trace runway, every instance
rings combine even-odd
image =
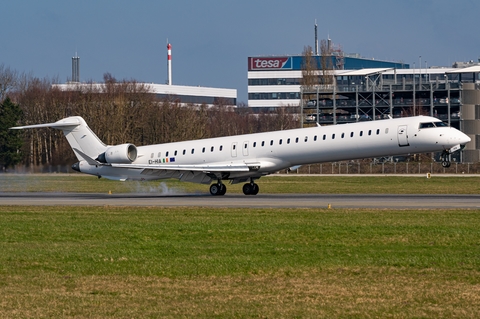
[[[227,194],[223,196],[213,196],[206,194],[165,195],[150,194],[105,194],[83,193],[0,193],[0,205],[55,206],[128,206],[175,207],[190,207],[194,206],[209,207],[256,208],[329,208],[364,208],[387,209],[430,209],[441,208],[480,209],[480,195],[399,195],[377,194],[261,194],[254,196],[247,196],[239,194]]]

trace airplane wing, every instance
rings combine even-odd
[[[252,164],[238,163],[240,164],[219,164],[189,165],[184,164],[180,165],[164,164],[154,164],[150,165],[142,164],[110,164],[112,167],[134,169],[142,170],[141,174],[143,175],[154,176],[158,178],[175,178],[184,181],[206,184],[210,184],[212,180],[212,176],[214,175],[219,177],[226,173],[248,172],[258,170],[258,166],[252,166]]]
[[[186,171],[209,172],[246,172],[251,171],[254,166],[243,163],[239,164],[215,164],[193,165],[188,165],[156,164],[149,165],[143,164],[116,164],[112,163],[111,166],[114,167],[134,169],[153,170],[163,170]]]

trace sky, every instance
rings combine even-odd
[[[172,44],[172,84],[237,89],[237,101],[247,103],[247,58],[251,56],[272,55],[300,55],[306,46],[314,47],[314,25],[317,20],[319,41],[328,37],[346,53],[357,53],[366,58],[402,62],[424,66],[450,66],[457,61],[477,61],[480,57],[480,35],[478,31],[480,0],[338,0],[334,1],[312,0],[244,0],[240,1],[220,0],[173,0],[169,1],[147,0],[84,0],[80,1],[60,0],[6,0],[1,4],[0,27],[1,32],[0,65],[41,78],[48,78],[63,83],[71,78],[71,58],[77,54],[80,58],[80,81],[102,82],[104,73],[109,73],[119,80],[135,80],[141,82],[164,84],[167,79],[167,41]]]

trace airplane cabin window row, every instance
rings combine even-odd
[[[375,131],[369,129],[367,133],[368,136],[375,135],[380,135],[380,129],[376,129]],[[286,144],[291,144],[291,138],[286,138]],[[244,142],[244,149],[247,149],[249,144],[248,142]],[[332,141],[336,138],[336,134],[334,132],[331,136]],[[362,138],[364,134],[364,131],[360,131],[358,135]],[[279,145],[283,145],[283,139],[279,139],[278,142]],[[214,152],[216,147],[212,146],[210,148],[210,152]],[[232,150],[235,151],[236,149],[236,142],[232,146]],[[254,149],[258,146],[256,141],[252,145]],[[165,151],[165,157],[168,157],[170,153],[169,151]],[[343,131],[340,135],[342,139],[346,136]],[[350,132],[350,136],[352,139],[355,135],[354,132]],[[182,155],[186,155],[187,150],[185,148],[182,152]],[[325,133],[322,137],[322,140],[326,140],[327,136]],[[313,141],[317,141],[317,135],[313,135]],[[304,136],[304,142],[308,142],[308,136]],[[299,137],[295,137],[295,143],[299,143]],[[270,140],[269,144],[272,146],[274,145],[274,140]],[[219,151],[223,151],[223,145],[219,145]],[[206,153],[206,147],[202,147],[202,153]],[[263,147],[265,146],[265,141],[263,141],[259,144]],[[191,154],[195,154],[195,150],[193,147],[191,150]],[[176,156],[178,155],[178,151],[176,149],[173,154]],[[157,158],[161,158],[161,152],[158,152]],[[385,134],[388,134],[389,130],[387,127],[385,130]],[[154,153],[151,153],[151,158],[154,158]],[[426,125],[423,127],[431,127]]]

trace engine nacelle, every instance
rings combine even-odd
[[[137,149],[135,145],[131,144],[123,144],[119,145],[108,147],[106,151],[98,156],[96,160],[102,163],[129,164],[136,160],[137,156]]]

